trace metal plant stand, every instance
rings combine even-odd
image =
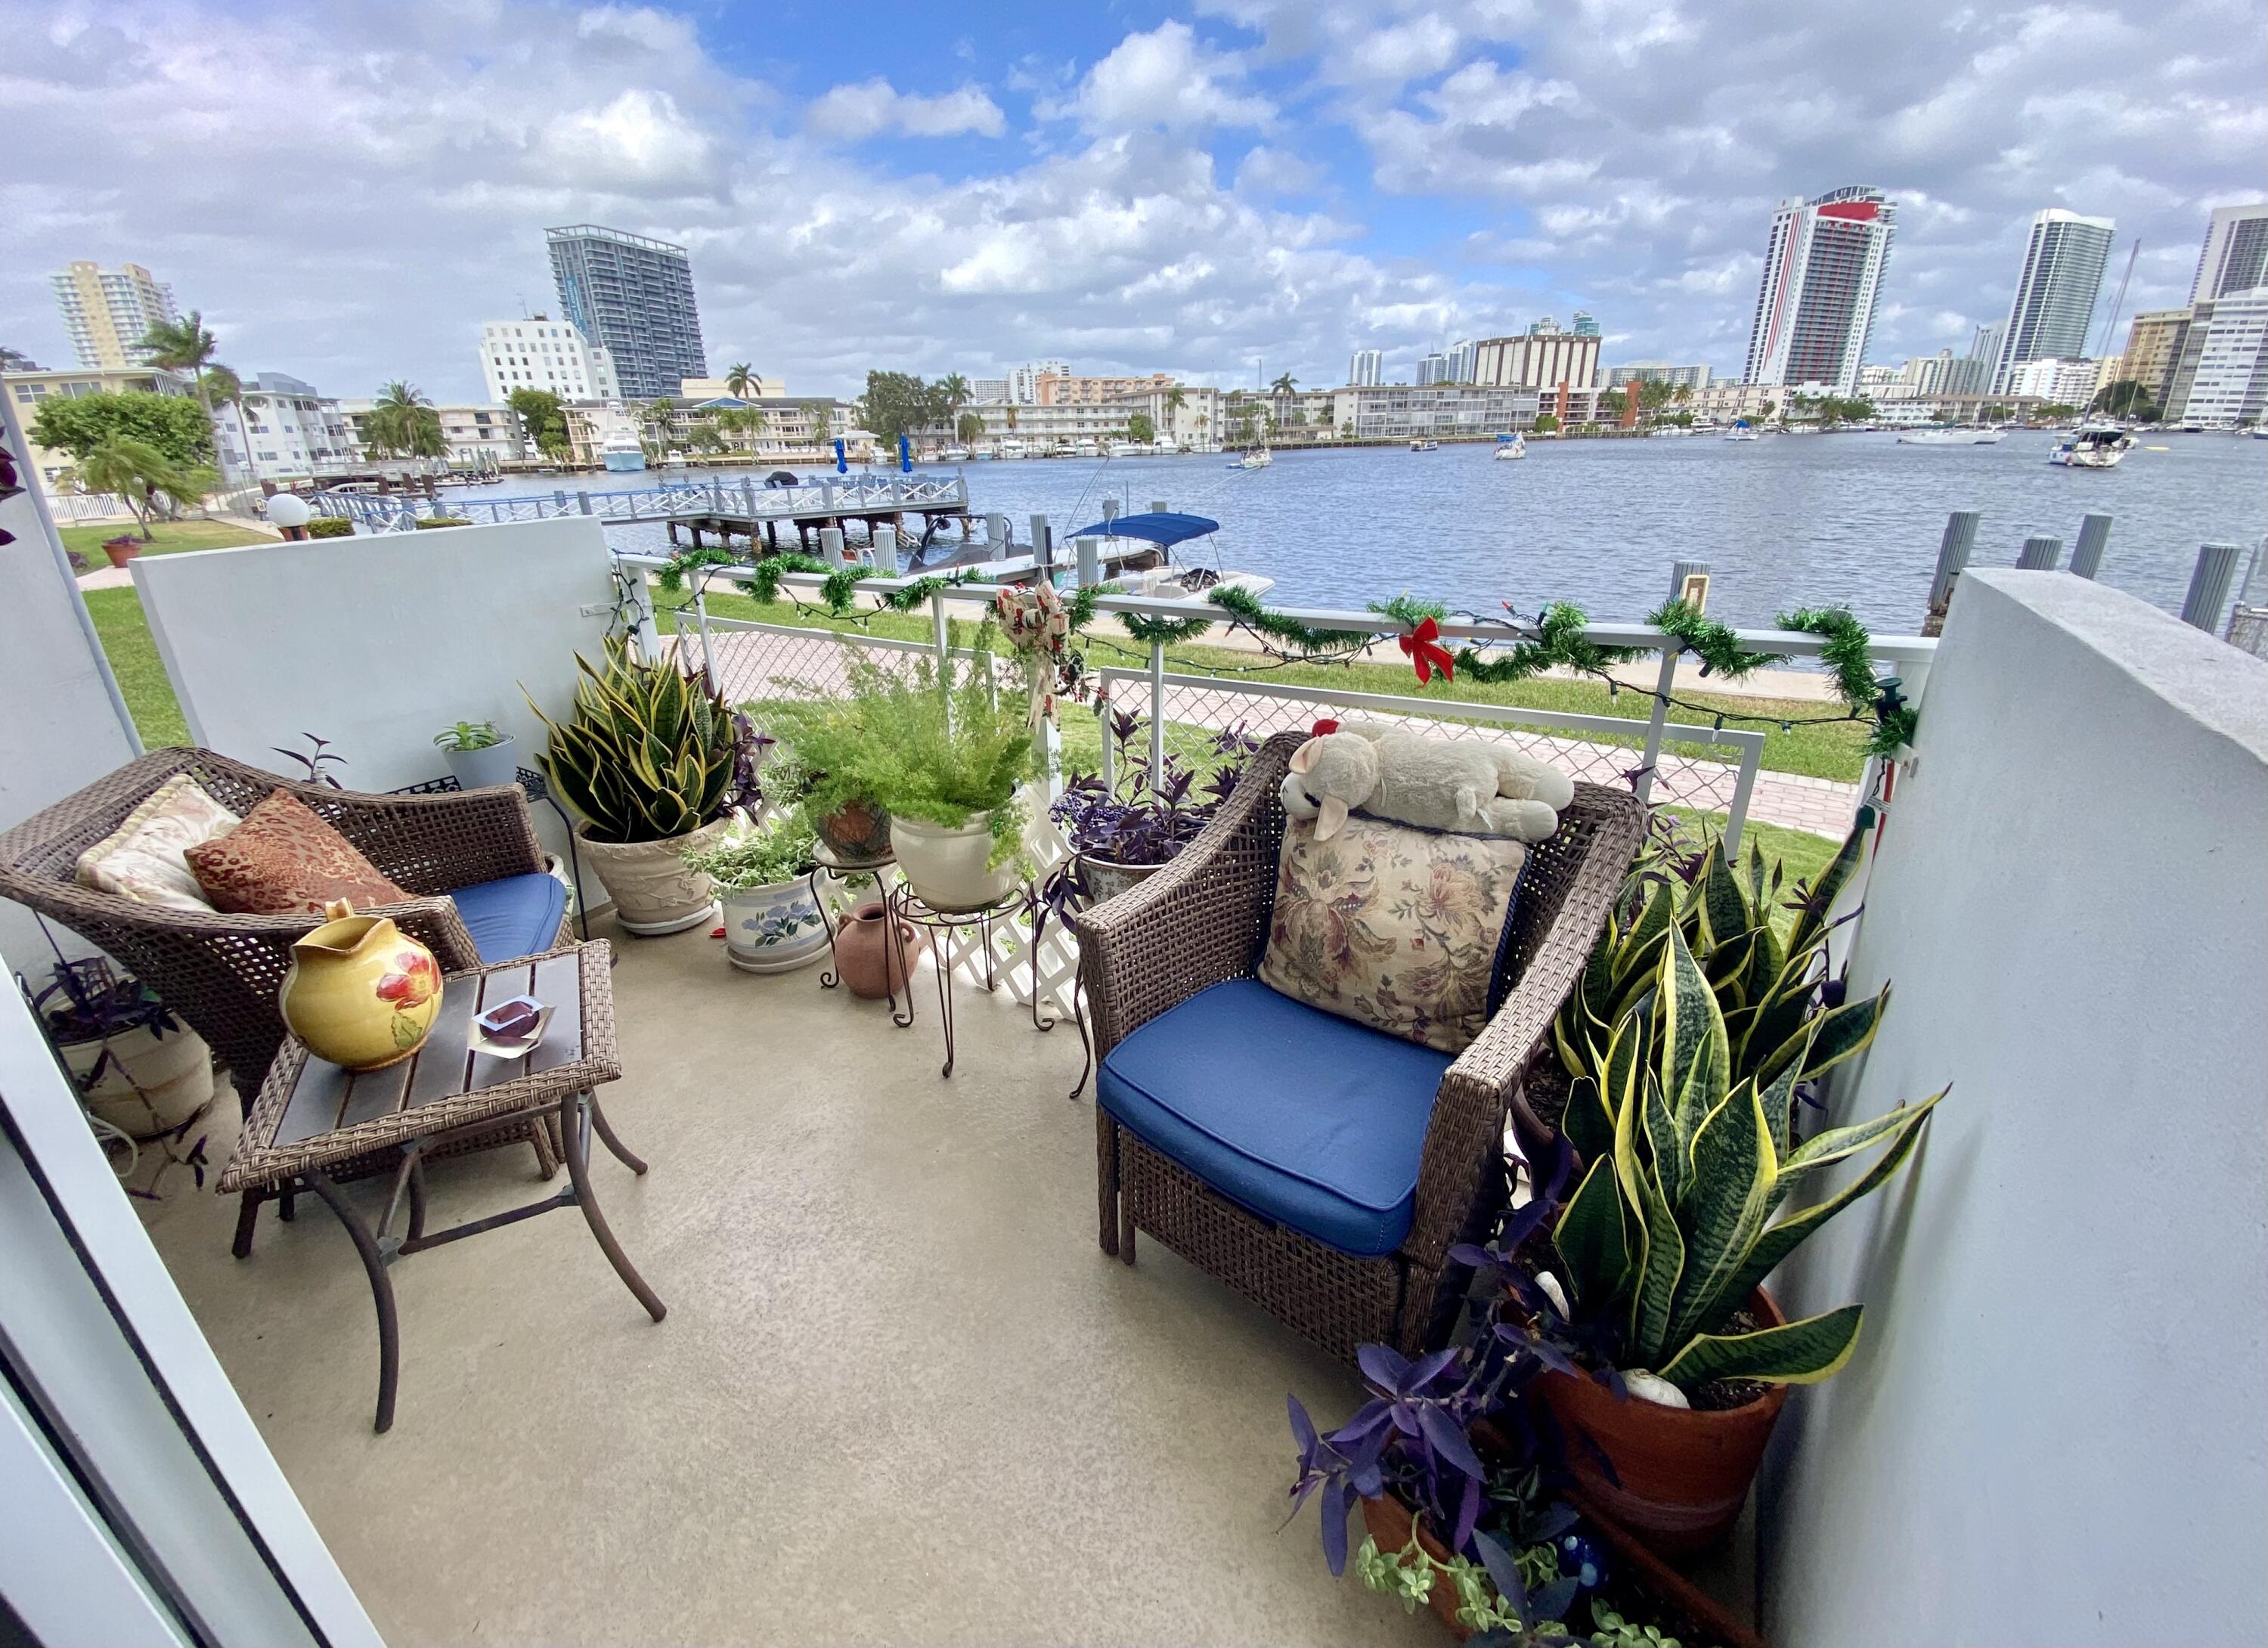
[[[842,982],[836,940],[842,917],[830,913],[821,890],[822,876],[832,874],[839,879],[863,874],[873,875],[883,903],[887,935],[897,964],[895,974],[886,964],[884,980],[892,1020],[902,1028],[912,1023],[913,994],[910,981],[911,957],[907,954],[897,923],[888,919],[891,901],[887,872],[895,865],[895,855],[887,853],[870,859],[848,859],[838,857],[824,841],[818,841],[813,850],[814,866],[807,879],[813,900],[821,912],[828,940],[828,961],[819,980],[822,989],[836,990]],[[902,1013],[892,979],[906,981],[907,998]]]
[[[379,1380],[374,1429],[382,1434],[393,1425],[399,1375],[398,1327],[390,1268],[399,1259],[564,1207],[579,1207],[593,1237],[625,1286],[657,1323],[666,1307],[630,1261],[597,1203],[588,1172],[591,1134],[637,1175],[648,1166],[621,1142],[598,1104],[595,1087],[621,1075],[614,1034],[608,944],[599,941],[491,968],[447,975],[430,1036],[411,1057],[376,1070],[350,1071],[313,1056],[296,1038],[288,1038],[269,1070],[219,1185],[224,1193],[250,1191],[281,1197],[287,1211],[298,1192],[311,1192],[333,1210],[352,1240],[370,1281],[379,1338]],[[540,1200],[435,1232],[426,1231],[425,1160],[501,1127],[529,1122],[552,1129],[568,1169],[569,1184]],[[543,1039],[527,1052],[508,1059],[470,1050],[469,1023],[484,1007],[519,995],[533,995],[553,1007]],[[393,1188],[374,1226],[357,1213],[337,1182],[338,1173],[361,1174],[390,1156]]]
[[[1028,947],[1031,971],[1030,1014],[1035,1029],[1050,1032],[1057,1021],[1042,1012],[1039,940],[1048,916],[1048,907],[1035,882],[1026,879],[990,905],[967,911],[937,910],[924,903],[904,881],[886,893],[885,910],[895,934],[896,920],[902,920],[930,932],[946,1053],[941,1076],[950,1078],[956,1060],[953,939],[955,934],[975,929],[984,967],[984,986],[988,993],[997,988],[996,959],[990,936],[993,921],[1029,916],[1033,935]],[[1075,1013],[1082,1045],[1092,1063],[1092,1050],[1082,1013]],[[909,1004],[907,1023],[910,1022],[911,982],[908,982]]]

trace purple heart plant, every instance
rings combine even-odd
[[[1145,739],[1137,738],[1145,724],[1133,714],[1106,710],[1103,733],[1113,743],[1114,769],[1120,776],[1115,790],[1090,773],[1073,779],[1050,810],[1077,853],[1114,864],[1146,866],[1166,864],[1202,831],[1219,806],[1233,792],[1258,743],[1241,723],[1213,734],[1202,772],[1168,752],[1161,769],[1153,771]]]

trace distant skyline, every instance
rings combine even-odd
[[[76,259],[144,264],[208,320],[239,371],[284,371],[349,397],[402,376],[442,401],[481,394],[480,321],[556,307],[543,228],[593,221],[688,246],[711,365],[746,359],[798,394],[856,394],[869,366],[992,377],[1043,354],[1096,374],[1166,371],[1197,383],[1247,384],[1258,359],[1312,386],[1336,383],[1356,349],[1381,349],[1387,379],[1411,379],[1424,354],[1585,309],[1602,321],[1607,364],[1647,358],[1741,370],[1776,202],[1867,184],[1896,202],[1899,224],[1867,358],[1935,353],[2007,315],[2034,212],[2052,207],[2117,220],[2117,266],[2143,240],[2124,313],[2184,302],[2213,209],[2258,198],[2268,121],[2258,79],[2268,18],[2252,0],[1999,8],[1926,0],[1892,11],[1602,0],[1569,8],[1494,0],[1435,5],[1205,0],[1193,5],[883,4],[855,14],[801,0],[757,9],[405,4],[45,6],[0,0],[11,45],[0,187],[11,241],[0,279],[0,342],[55,366],[73,358],[48,278]]]

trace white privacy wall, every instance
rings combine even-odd
[[[0,830],[4,830],[127,761],[138,753],[130,729],[114,709],[74,582],[35,492],[28,489],[0,501],[0,527],[15,540],[0,547]],[[0,899],[0,954],[9,967],[42,984],[53,957],[29,910]],[[36,485],[11,415],[0,412],[0,438],[18,455],[20,478]],[[68,953],[86,954],[89,947],[56,928]]]
[[[1766,1623],[1773,1641],[1808,1644],[2233,1643],[2259,1640],[2268,1606],[2268,666],[2127,596],[2063,573],[1965,572],[1933,671],[1913,771],[1902,777],[1874,867],[1852,964],[1853,991],[1895,982],[1891,1010],[1859,1075],[1837,1095],[1837,1120],[1854,1120],[1954,1084],[1906,1177],[1843,1216],[1800,1253],[1784,1285],[1800,1314],[1860,1299],[1868,1311],[1856,1357],[1836,1379],[1797,1394],[1777,1439],[1760,1509]]]
[[[340,778],[350,789],[382,791],[439,776],[448,770],[432,735],[457,720],[492,720],[516,739],[520,765],[532,767],[544,737],[520,688],[556,717],[572,700],[578,651],[597,662],[614,594],[603,527],[594,519],[577,519],[267,544],[136,560],[134,571],[154,636],[195,741],[220,753],[286,774],[297,769],[272,747],[303,747],[302,732],[323,736],[349,761]],[[562,843],[549,809],[536,808],[537,823],[555,849]]]

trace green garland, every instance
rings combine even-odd
[[[1599,646],[1584,635],[1588,621],[1583,609],[1571,602],[1553,603],[1539,616],[1533,638],[1519,642],[1508,653],[1485,654],[1472,646],[1461,647],[1454,657],[1458,675],[1483,684],[1506,684],[1526,680],[1557,666],[1603,677],[1610,666],[1644,656],[1647,649]]]
[[[765,557],[754,564],[747,577],[734,580],[739,588],[753,596],[760,603],[769,605],[777,600],[781,576],[790,572],[807,573],[828,576],[837,570],[814,557],[793,552]]]
[[[1875,726],[1867,747],[1869,754],[1885,760],[1896,759],[1897,750],[1911,745],[1917,728],[1918,713],[1904,701],[1902,683],[1896,676],[1878,676],[1871,658],[1868,632],[1845,607],[1801,608],[1778,614],[1779,627],[1822,636],[1821,658],[1833,674],[1838,695],[1854,717],[1874,717]]]
[[[1359,651],[1377,637],[1366,631],[1314,628],[1268,609],[1256,596],[1241,586],[1217,584],[1205,594],[1208,601],[1229,614],[1234,623],[1266,639],[1281,643],[1301,659],[1337,657]]]
[[[681,550],[673,555],[659,572],[659,583],[661,589],[669,593],[681,592],[687,573],[698,573],[707,569],[746,565],[740,557],[724,548],[703,547]]]
[[[1729,626],[1709,619],[1683,599],[1672,599],[1646,617],[1647,622],[1678,639],[1681,650],[1701,659],[1703,676],[1716,675],[1735,681],[1770,662],[1772,655],[1748,651],[1741,646],[1737,635]]]

